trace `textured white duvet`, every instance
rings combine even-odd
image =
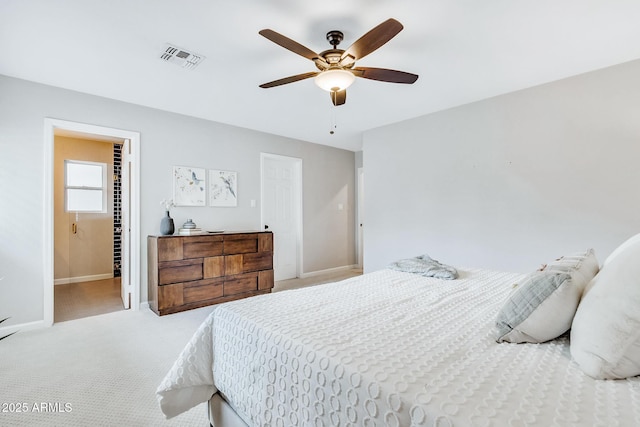
[[[640,377],[615,381],[596,381],[583,374],[570,359],[568,338],[563,338],[544,344],[497,344],[492,333],[496,315],[513,285],[523,275],[481,270],[462,270],[458,280],[439,280],[385,269],[346,281],[245,299],[217,306],[195,334],[157,390],[161,408],[169,418],[208,399],[218,390],[248,425],[265,426],[349,425],[358,426],[636,426],[640,425]]]

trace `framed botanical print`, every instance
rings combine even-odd
[[[202,168],[187,167],[179,166],[173,166],[173,201],[176,206],[205,206],[206,190],[206,170]]]
[[[213,170],[209,170],[209,202],[210,206],[223,207],[233,207],[237,206],[237,172],[233,171]]]

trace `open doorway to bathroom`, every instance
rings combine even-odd
[[[121,281],[121,235],[122,229],[121,154],[125,140],[95,135],[87,135],[58,130],[54,134],[54,323],[66,321],[125,309],[120,293]]]
[[[139,214],[139,156],[140,134],[136,132],[47,118],[45,122],[45,174],[47,181],[45,188],[45,248],[44,313],[45,324],[49,326],[56,322],[130,308],[137,311],[140,305]]]

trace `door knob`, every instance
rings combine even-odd
[[[269,229],[269,226],[265,224],[264,227],[265,230]]]

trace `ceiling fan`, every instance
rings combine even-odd
[[[403,28],[402,24],[394,19],[388,19],[372,29],[356,41],[346,50],[336,48],[343,39],[343,32],[336,30],[329,31],[325,37],[333,47],[318,54],[297,42],[269,29],[259,31],[260,35],[285,48],[314,62],[319,71],[316,71],[290,76],[260,85],[261,88],[269,88],[315,77],[315,83],[321,88],[330,92],[332,102],[336,106],[344,104],[346,100],[346,89],[358,77],[385,82],[411,84],[415,82],[419,76],[411,73],[389,69],[365,67],[355,67],[355,62],[378,49],[398,34]]]

